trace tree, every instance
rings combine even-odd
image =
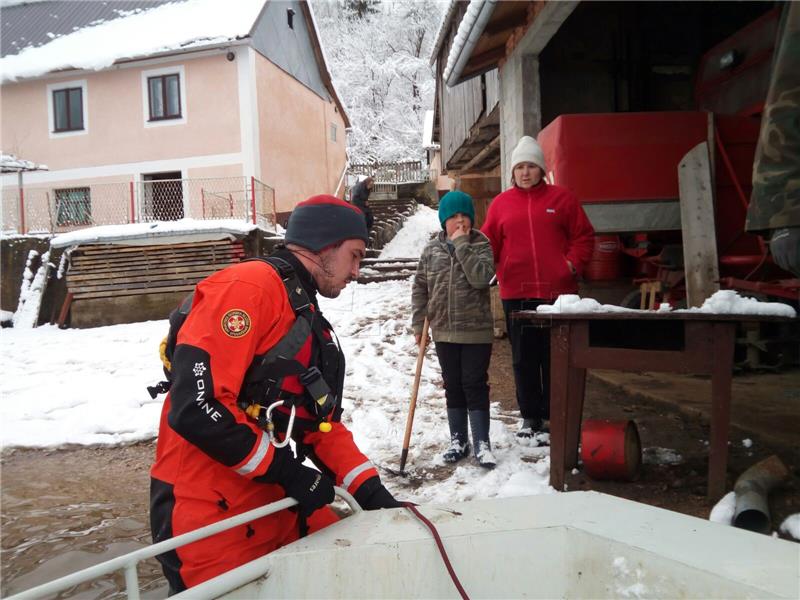
[[[343,0],[339,3],[314,3],[320,31],[334,82],[351,120],[352,129],[348,137],[348,152],[351,162],[418,160],[423,156],[422,133],[425,111],[432,108],[435,89],[435,80],[428,61],[441,18],[443,4],[433,2],[425,3],[409,0]]]

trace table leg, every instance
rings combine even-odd
[[[570,371],[569,366],[569,347],[570,323],[566,322],[552,325],[551,330],[551,367],[550,390],[550,485],[558,491],[563,491],[564,484],[568,418],[568,396]]]
[[[731,387],[735,329],[735,323],[713,323],[713,336],[712,395],[710,434],[708,485],[707,495],[710,500],[717,500],[725,493],[726,485],[731,395]]]
[[[582,413],[584,398],[586,369],[576,368],[570,368],[568,377],[566,425],[565,454],[565,469],[572,469],[578,465],[578,449],[582,417]]]

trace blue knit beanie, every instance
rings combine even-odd
[[[475,221],[475,214],[472,196],[458,190],[454,190],[447,193],[440,199],[439,203],[438,214],[441,225],[444,229],[446,220],[458,213],[462,213],[469,216],[472,225]]]
[[[284,238],[285,243],[292,243],[315,252],[349,239],[360,239],[367,243],[369,238],[365,217],[360,209],[338,198],[328,195],[317,195],[299,203],[290,214]]]

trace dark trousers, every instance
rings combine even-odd
[[[525,324],[511,318],[512,312],[520,310],[533,310],[540,305],[551,301],[529,299],[502,300],[506,320],[506,324],[512,351],[512,362],[515,380],[517,401],[522,419],[549,419],[550,411],[550,329],[535,327],[529,324]]]
[[[489,403],[488,369],[492,350],[492,344],[467,344],[436,342],[435,347],[441,368],[445,387],[446,405],[448,409],[463,409],[489,411]]]

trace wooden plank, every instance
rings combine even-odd
[[[195,284],[217,271],[207,271],[188,274],[182,277],[178,276],[169,278],[149,279],[137,281],[129,281],[90,283],[79,285],[69,287],[69,290],[77,294],[89,291],[110,290],[114,290],[119,291],[127,289],[155,289],[166,286],[178,284]]]
[[[101,277],[94,275],[83,275],[78,279],[70,277],[68,283],[68,288],[72,290],[92,285],[97,286],[119,284],[123,284],[127,282],[151,282],[155,281],[180,280],[191,278],[203,278],[213,274],[225,267],[227,265],[214,266],[207,265],[181,269],[176,269],[169,271],[148,272],[144,271],[128,271],[114,275],[105,275]]]
[[[214,240],[177,244],[134,245],[116,245],[110,244],[84,245],[80,246],[73,252],[73,256],[77,255],[102,254],[113,252],[119,253],[132,252],[167,250],[216,246],[242,246],[241,242],[232,242],[229,240]]]
[[[244,256],[244,251],[228,250],[224,250],[208,251],[204,250],[194,251],[189,250],[181,252],[131,255],[133,254],[115,256],[99,256],[90,258],[80,257],[70,262],[75,265],[112,264],[130,264],[147,260],[178,260],[188,257],[205,257],[212,258],[216,256]]]
[[[117,291],[109,291],[89,292],[81,294],[74,294],[73,305],[77,300],[109,298],[115,298],[124,296],[139,295],[162,294],[172,292],[190,292],[194,289],[195,285],[175,285],[160,288],[140,289],[132,289]]]
[[[74,298],[74,294],[72,292],[68,292],[62,305],[59,315],[58,319],[57,324],[59,328],[64,328],[67,316]]]
[[[224,265],[234,264],[241,262],[238,257],[220,257],[214,260],[202,259],[202,256],[199,260],[173,261],[166,261],[158,262],[154,261],[137,263],[128,265],[118,265],[112,264],[70,269],[68,276],[77,276],[91,275],[102,276],[106,274],[123,273],[136,271],[145,272],[156,272],[160,270],[169,271],[177,267],[186,267]]]
[[[714,211],[714,204],[708,148],[707,142],[702,142],[685,155],[678,167],[680,205],[687,301],[688,307],[699,307],[709,297],[719,289],[719,278]]]

